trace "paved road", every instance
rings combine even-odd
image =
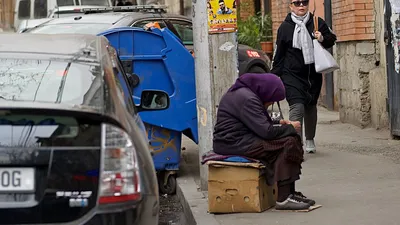
[[[323,207],[312,212],[308,213],[295,213],[267,212],[259,214],[242,214],[224,215],[216,216],[218,222],[222,225],[246,224],[257,225],[272,224],[297,225],[301,224],[326,225],[331,224],[352,225],[357,224],[368,225],[383,224],[387,225],[392,224],[400,224],[400,217],[398,213],[400,206],[400,195],[397,193],[400,186],[400,165],[395,164],[384,159],[374,156],[361,155],[356,153],[343,152],[327,147],[320,148],[318,154],[309,157],[303,166],[303,173],[302,180],[296,185],[304,194],[314,198],[318,203],[323,205]]]

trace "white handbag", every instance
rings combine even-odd
[[[317,73],[329,73],[334,71],[340,68],[337,63],[336,61],[330,53],[321,45],[317,39],[313,39],[314,49],[315,69]]]
[[[329,73],[334,71],[338,69],[340,69],[336,61],[333,57],[321,44],[317,39],[313,40],[314,49],[315,69],[317,73]],[[318,19],[314,17],[314,24],[316,24],[315,28],[316,27],[318,27]]]

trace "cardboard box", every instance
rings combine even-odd
[[[268,186],[266,182],[265,176],[261,174],[261,170],[264,166],[258,163],[235,163],[227,162],[209,161],[207,163],[209,172],[208,181],[208,193],[209,213],[247,213],[262,212],[270,208],[275,206],[277,191],[276,186]]]

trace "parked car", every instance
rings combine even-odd
[[[161,6],[126,6],[122,7],[98,8],[84,9],[86,14],[73,17],[54,19],[37,26],[31,29],[27,29],[25,33],[45,33],[49,34],[62,33],[80,33],[97,34],[108,29],[128,26],[135,27],[142,27],[151,22],[158,22],[161,28],[167,27],[178,36],[189,50],[193,50],[193,34],[191,18],[184,16],[164,13]],[[249,73],[264,73],[270,71],[270,59],[263,51],[257,50],[245,45],[239,45],[239,74]]]
[[[113,5],[111,0],[14,0],[15,9],[14,22],[14,26],[16,29],[20,27],[22,22],[24,27],[27,24],[33,24],[37,22],[32,22],[28,20],[33,20],[42,19],[48,17],[51,10],[58,6],[60,7],[65,6],[75,6],[90,5],[100,7],[100,6],[109,7]]]
[[[115,50],[105,37],[83,34],[65,35],[25,34],[0,34],[0,89],[0,224],[84,224],[91,225],[106,224],[131,225],[142,224],[157,225],[159,208],[158,187],[154,167],[143,124],[137,112],[145,110],[161,110],[169,107],[169,97],[165,92],[153,90],[143,90],[141,105],[135,106],[131,96],[130,78],[124,73]],[[160,97],[164,100],[162,105],[154,104],[154,99]]]
[[[15,30],[16,33],[22,33],[28,29],[34,27],[35,27],[46,22],[51,20],[53,18],[42,18],[40,19],[33,19],[21,20],[19,24]]]
[[[57,6],[53,9],[51,10],[49,15],[48,18],[60,18],[67,17],[76,16],[84,14],[84,10],[82,9],[86,9],[95,8],[99,6],[81,5],[79,6]]]

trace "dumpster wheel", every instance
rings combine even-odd
[[[164,171],[159,174],[159,179],[158,183],[159,185],[159,189],[162,195],[163,194],[172,195],[176,193],[177,182],[176,179],[176,172],[174,171]]]

